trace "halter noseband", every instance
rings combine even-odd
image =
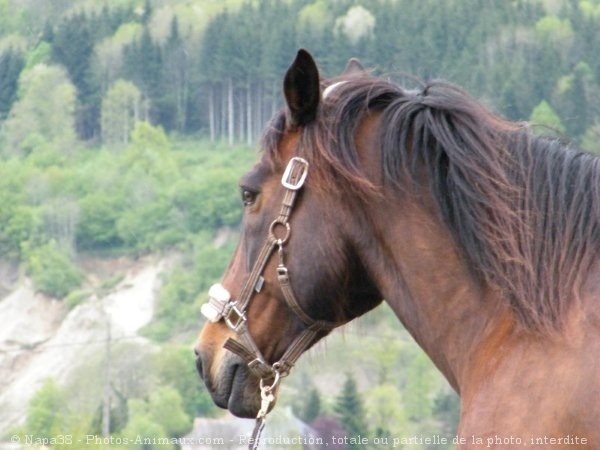
[[[332,330],[336,323],[312,319],[301,307],[293,291],[284,257],[284,248],[289,239],[291,232],[289,220],[296,198],[307,177],[309,164],[304,158],[294,157],[289,162],[282,177],[281,183],[285,190],[280,212],[269,228],[267,240],[261,250],[237,300],[232,299],[230,293],[220,284],[215,284],[209,290],[209,300],[201,307],[201,312],[210,322],[215,323],[223,320],[231,330],[235,331],[239,340],[230,338],[225,342],[224,347],[241,357],[248,365],[251,372],[261,380],[261,394],[263,398],[263,407],[259,413],[265,415],[269,404],[273,401],[272,392],[281,377],[287,376],[300,355],[308,348],[319,332]],[[254,294],[261,292],[264,282],[263,273],[270,258],[276,248],[280,262],[276,269],[278,281],[285,300],[288,306],[307,327],[295,339],[278,361],[270,365],[265,359],[248,330],[246,312]],[[264,386],[264,380],[274,380],[270,386]],[[271,395],[270,400],[264,397]]]

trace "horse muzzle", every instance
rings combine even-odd
[[[213,401],[220,408],[227,409],[233,414],[239,417],[251,418],[256,416],[260,406],[260,398],[259,381],[251,374],[246,362],[236,355],[224,349],[221,343],[223,339],[222,334],[224,327],[209,326],[202,330],[201,340],[205,344],[195,349],[197,371]]]

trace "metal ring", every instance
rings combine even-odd
[[[291,232],[291,228],[289,222],[282,222],[281,220],[275,219],[271,224],[269,228],[269,234],[271,239],[281,246],[287,242],[290,236]],[[275,227],[280,226],[278,225],[285,227],[286,233],[282,238],[277,237],[275,233]]]
[[[273,383],[269,386],[264,385],[264,380],[262,377],[260,380],[260,384],[259,382],[261,393],[261,394],[264,393],[268,394],[269,393],[276,387],[280,380],[280,373],[276,370],[273,371],[274,375],[274,379]]]

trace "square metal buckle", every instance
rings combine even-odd
[[[226,323],[232,330],[237,332],[240,326],[247,320],[243,312],[239,310],[236,306],[232,304],[229,308],[224,318]],[[232,318],[232,312],[236,316]]]
[[[300,189],[303,185],[306,179],[308,172],[309,163],[304,159],[300,157],[293,157],[289,162],[282,177],[281,184],[286,188],[294,191]],[[301,166],[299,170],[301,171],[299,177],[296,181],[292,181],[292,177],[294,174],[295,166]]]

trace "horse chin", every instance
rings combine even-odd
[[[226,408],[234,415],[243,418],[255,418],[260,408],[260,391],[258,381],[255,381],[249,372],[246,365],[237,365],[234,371]]]
[[[217,383],[208,389],[215,404],[224,409],[228,409],[233,415],[243,418],[255,418],[260,407],[260,394],[259,383],[251,375],[245,363],[235,363],[222,368]]]

